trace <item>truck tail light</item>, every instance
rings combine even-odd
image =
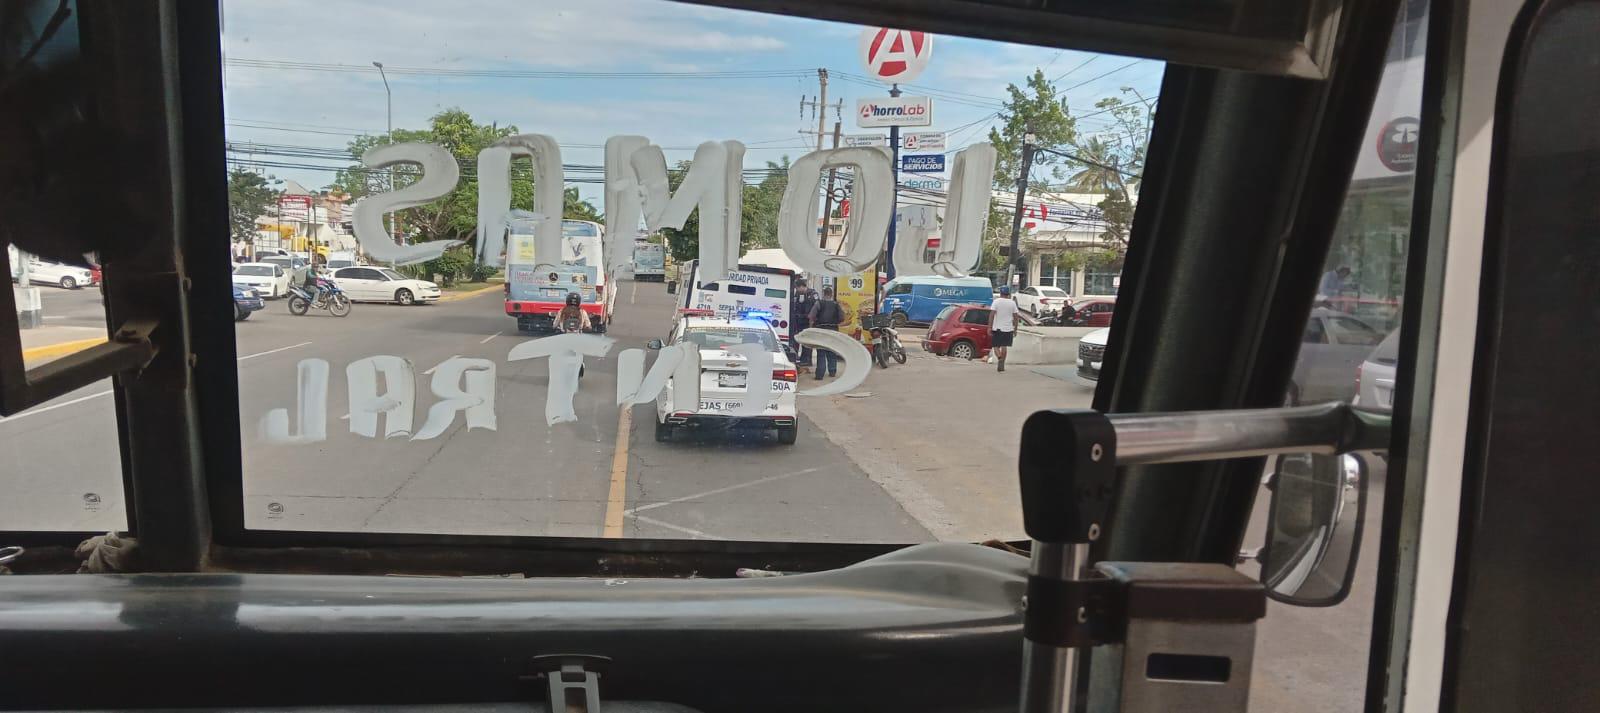
[[[797,369],[775,369],[772,374],[773,380],[792,382],[797,381]]]

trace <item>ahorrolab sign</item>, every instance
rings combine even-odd
[[[857,114],[858,126],[865,128],[873,128],[903,126],[928,126],[932,124],[931,98],[920,96],[894,97],[866,98],[857,100]]]

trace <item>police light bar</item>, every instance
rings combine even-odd
[[[746,309],[738,311],[738,316],[742,319],[758,319],[770,321],[773,316],[772,312],[766,310]]]

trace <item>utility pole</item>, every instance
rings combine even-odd
[[[1020,233],[1025,199],[1034,150],[1033,144],[1034,135],[1030,130],[1025,133],[1023,140],[1020,174],[1018,180],[1012,227],[1006,282],[1007,287],[1012,286],[1020,257]]]
[[[800,109],[802,119],[807,106],[811,107],[818,123],[816,131],[816,150],[823,151],[826,132],[826,110],[830,108],[827,97],[828,73],[827,68],[818,68],[819,94],[815,100],[808,100],[801,96]],[[828,185],[830,194],[826,196],[819,241],[819,246],[826,249],[828,221],[831,214],[831,193],[835,172],[830,168]],[[842,99],[832,105],[836,115],[833,146],[837,149],[839,142],[839,123],[842,118]],[[803,130],[798,133],[809,134],[810,130]]]
[[[828,234],[831,227],[831,217],[833,198],[833,194],[835,187],[836,169],[830,168],[824,197],[823,226],[822,234],[819,241],[819,247],[826,250],[828,246]],[[832,148],[838,148],[841,140],[841,122],[836,120],[833,131]]]
[[[891,221],[888,229],[884,257],[879,263],[884,267],[887,279],[894,280],[896,275],[893,259],[896,240],[896,225],[898,221],[898,188],[900,137],[899,125],[892,125],[890,129],[889,137],[892,165]],[[902,94],[897,84],[892,84],[890,92],[891,98],[898,98]],[[877,275],[873,275],[874,283]]]

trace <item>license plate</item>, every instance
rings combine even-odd
[[[558,289],[544,289],[544,295],[548,297],[564,297],[567,291],[558,288]]]
[[[722,388],[745,388],[747,381],[745,373],[737,372],[724,372],[718,374],[718,386]]]

